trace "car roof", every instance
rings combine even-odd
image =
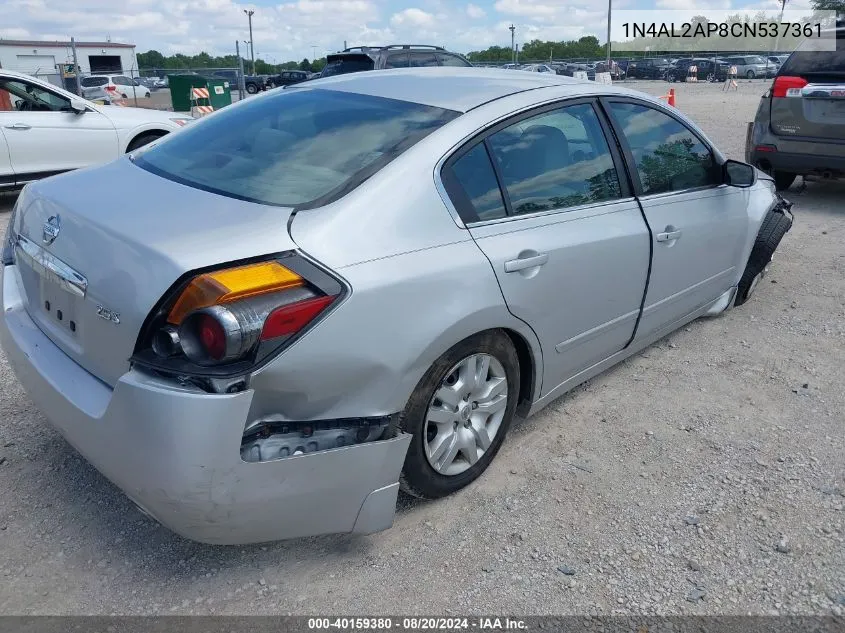
[[[573,96],[595,94],[600,85],[602,93],[643,95],[635,91],[611,85],[605,85],[550,73],[513,72],[509,70],[474,67],[428,67],[424,68],[407,68],[343,74],[291,86],[286,90],[312,89],[323,88],[412,102],[461,112],[465,112],[488,102],[521,92],[564,85],[569,86]]]

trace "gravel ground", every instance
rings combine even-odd
[[[845,610],[845,367],[842,362],[845,341],[845,183],[811,183],[790,191],[797,222],[780,247],[770,275],[748,304],[716,319],[697,321],[569,394],[532,419],[518,422],[488,473],[473,486],[443,501],[423,503],[402,498],[394,529],[367,537],[333,536],[246,547],[211,547],[184,541],[148,519],[67,445],[26,398],[0,352],[0,563],[0,614],[290,613],[565,614],[575,613],[726,614],[843,614]],[[679,108],[692,116],[728,155],[742,159],[745,123],[753,117],[764,83],[741,82],[739,92],[721,93],[721,85],[675,85]],[[665,94],[668,84],[643,82],[636,85],[653,94]],[[9,197],[0,200],[0,229],[8,222]]]

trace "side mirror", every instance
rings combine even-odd
[[[755,181],[755,172],[754,167],[749,164],[730,159],[723,164],[723,180],[726,185],[743,188],[752,186]]]
[[[87,111],[87,107],[86,102],[80,99],[71,99],[70,103],[70,107],[76,114],[81,114]]]

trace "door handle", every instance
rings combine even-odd
[[[27,130],[31,129],[31,126],[24,124],[20,123],[16,123],[12,125],[8,125],[4,126],[6,129],[23,130]]]
[[[666,232],[656,234],[656,241],[661,242],[667,242],[676,240],[680,238],[682,234],[682,230],[674,230]]]
[[[548,254],[544,253],[538,255],[511,260],[504,263],[504,269],[506,273],[516,272],[527,269],[541,266],[548,262]]]

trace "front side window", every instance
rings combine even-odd
[[[38,111],[42,112],[61,111],[71,111],[69,100],[34,84],[15,79],[6,79],[0,78],[0,91],[7,93],[8,98],[1,99],[0,103],[10,105],[0,106],[7,111]]]
[[[489,143],[500,171],[513,213],[517,215],[557,209],[610,200],[620,197],[620,184],[614,164],[598,118],[592,106],[587,103],[565,107],[525,119],[490,136]]]
[[[423,138],[457,116],[457,112],[409,102],[344,92],[318,89],[293,89],[225,109],[211,118],[187,127],[164,143],[146,151],[135,159],[137,165],[159,175],[184,184],[234,198],[270,205],[304,207],[317,206],[341,197]]]
[[[672,117],[648,106],[630,103],[611,103],[611,109],[620,126],[632,153],[644,194],[654,194],[721,184],[720,171],[711,151],[692,131]]]

